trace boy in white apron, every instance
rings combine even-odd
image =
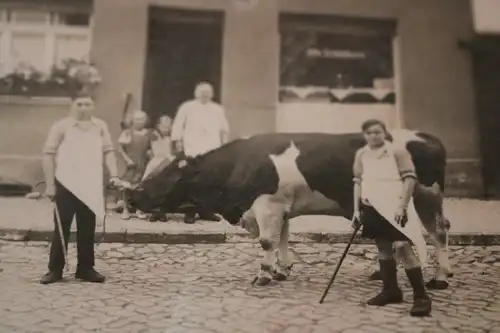
[[[118,183],[115,153],[106,122],[91,116],[94,106],[94,102],[90,97],[81,95],[72,99],[70,115],[58,121],[52,126],[43,149],[43,166],[46,183],[46,196],[55,202],[54,222],[55,226],[50,252],[48,271],[41,279],[39,283],[48,284],[62,280],[65,262],[57,220],[60,220],[65,243],[67,248],[71,225],[74,216],[76,215],[77,231],[78,261],[75,277],[84,281],[100,283],[105,281],[104,276],[94,270],[94,242],[96,222],[96,218],[103,219],[105,212],[103,181],[103,163],[108,168],[112,183]]]
[[[414,300],[413,306],[410,312],[411,316],[428,316],[431,311],[431,300],[426,291],[422,273],[421,265],[426,259],[426,244],[422,233],[421,222],[415,210],[412,199],[413,192],[417,181],[415,170],[410,153],[403,147],[396,147],[386,140],[387,134],[385,124],[378,120],[368,120],[361,126],[368,144],[356,153],[353,169],[354,177],[354,219],[360,221],[363,225],[362,237],[374,239],[378,249],[380,270],[383,283],[383,291],[367,301],[367,305],[382,306],[393,303],[399,303],[403,301],[403,296],[397,282],[397,264],[394,253],[393,244],[397,253],[397,258],[402,258],[407,276],[413,288]],[[411,242],[416,246],[418,257],[414,254]]]

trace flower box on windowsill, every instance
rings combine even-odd
[[[0,95],[23,96],[52,97],[70,97],[70,92],[75,90],[75,85],[71,83],[61,84],[55,81],[38,82],[33,80],[24,80],[16,78],[11,82],[4,80],[0,80]]]

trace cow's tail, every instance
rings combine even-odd
[[[441,155],[441,159],[438,164],[439,166],[438,171],[436,176],[436,180],[438,183],[440,187],[442,192],[444,193],[445,189],[446,179],[447,156],[446,148],[444,146],[440,140],[439,142],[440,148],[442,153]]]

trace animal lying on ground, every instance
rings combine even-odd
[[[222,215],[230,224],[240,225],[256,235],[264,252],[264,257],[257,280],[257,285],[267,285],[272,279],[285,280],[291,271],[292,263],[288,251],[289,219],[304,215],[320,215],[341,216],[350,220],[353,213],[353,174],[352,167],[356,151],[365,144],[362,134],[291,134],[269,133],[233,141],[217,149],[191,159],[179,158],[170,163],[161,165],[137,186],[129,189],[130,205],[145,212],[157,210],[167,213],[177,211],[179,207],[187,203],[202,207],[208,211]],[[436,250],[438,263],[435,277],[427,284],[428,288],[443,289],[448,287],[447,277],[451,272],[447,251],[449,223],[444,216],[442,207],[446,159],[446,150],[439,139],[427,133],[402,130],[392,133],[389,139],[395,145],[400,145],[409,151],[414,162],[419,183],[415,192],[414,201],[417,212]]]

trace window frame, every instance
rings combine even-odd
[[[396,35],[397,23],[395,20],[385,19],[379,19],[359,18],[329,15],[282,13],[279,18],[280,48],[280,88],[292,87],[282,81],[282,68],[284,59],[283,48],[283,39],[296,33],[309,33],[311,39],[317,39],[323,35],[334,35],[358,38],[389,38],[393,40]],[[390,47],[392,64],[394,68],[394,53],[392,41]],[[313,86],[309,84],[299,86],[304,88]],[[396,74],[393,67],[393,79]],[[340,48],[335,51],[344,51],[344,49]],[[305,52],[312,47],[306,47]],[[374,89],[366,87],[362,89]],[[318,88],[324,88],[323,86]],[[335,87],[329,87],[330,89]]]
[[[11,19],[15,15],[16,9],[11,10],[3,8],[0,12],[0,25],[0,61],[4,72],[10,72],[15,69],[17,64],[11,55],[12,51],[12,38],[17,33],[43,34],[45,42],[43,68],[36,68],[45,72],[49,72],[55,63],[56,57],[56,41],[58,36],[77,36],[86,38],[89,51],[92,43],[93,17],[93,13],[87,10],[81,10],[81,12],[90,15],[88,26],[70,26],[59,23],[57,17],[59,13],[52,10],[44,10],[47,14],[47,20],[44,24],[22,23],[16,22]]]

